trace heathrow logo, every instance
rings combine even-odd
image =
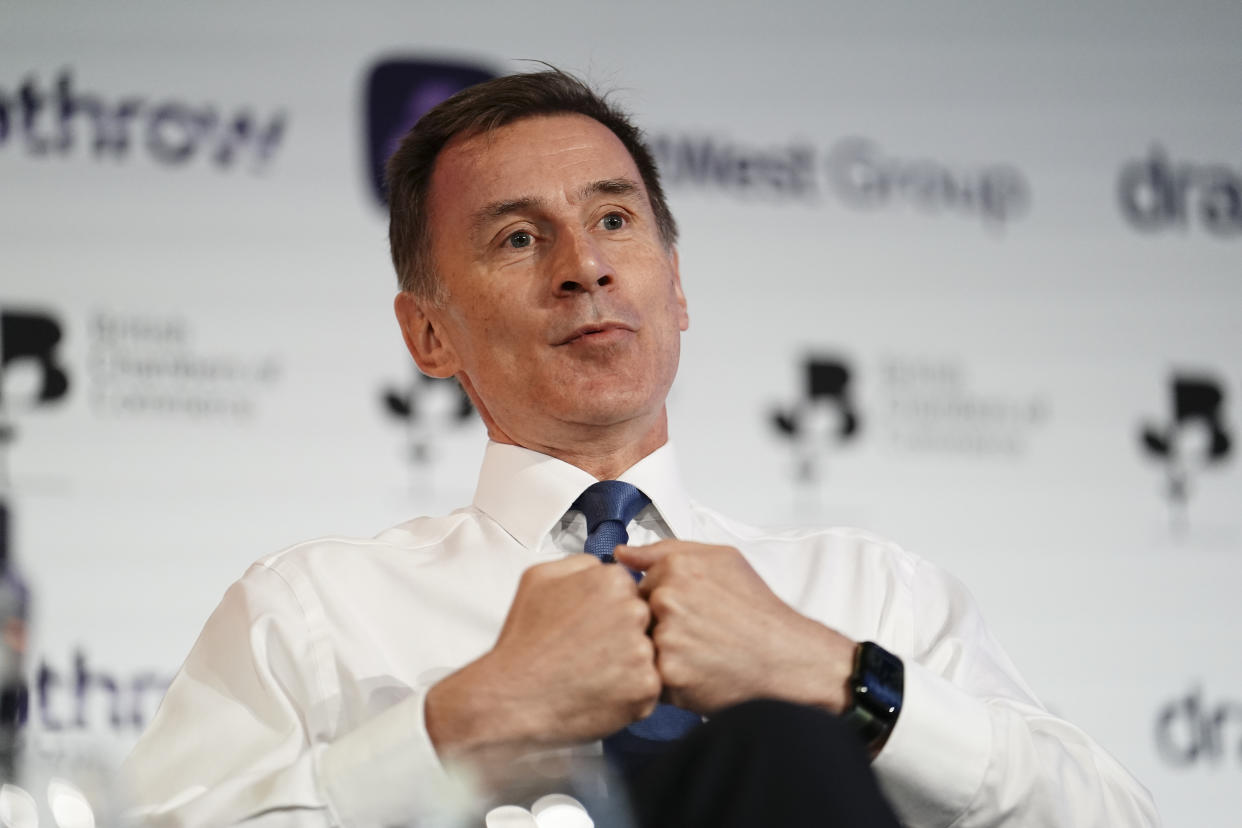
[[[1172,524],[1175,531],[1184,531],[1188,525],[1188,506],[1196,477],[1207,468],[1221,464],[1229,458],[1232,448],[1232,439],[1227,429],[1224,410],[1225,398],[1222,385],[1213,378],[1197,374],[1174,374],[1170,380],[1170,413],[1168,417],[1145,423],[1141,429],[1141,445],[1144,452],[1164,466],[1165,478],[1165,493],[1170,503]]]
[[[384,172],[387,161],[411,127],[429,110],[454,94],[468,87],[495,77],[495,72],[474,64],[403,60],[385,60],[377,63],[369,72],[366,89],[366,107],[367,161],[373,193],[380,206],[388,204],[384,188]]]
[[[151,100],[131,94],[110,98],[101,93],[80,91],[70,70],[63,68],[51,83],[43,84],[34,73],[28,74],[14,90],[0,88],[0,147],[12,142],[21,145],[32,158],[88,154],[96,160],[122,161],[139,151],[162,165],[181,166],[205,155],[216,168],[227,169],[247,159],[254,170],[263,169],[277,152],[285,133],[286,115],[279,110],[263,118],[246,108],[228,111],[211,104],[193,104],[173,99]]]

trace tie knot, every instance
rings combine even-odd
[[[605,521],[620,521],[623,526],[627,525],[651,500],[632,484],[616,480],[606,480],[597,482],[586,489],[572,505],[571,508],[582,512],[587,522],[588,532],[592,533]]]

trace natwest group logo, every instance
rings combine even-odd
[[[156,162],[173,166],[185,165],[205,155],[218,168],[227,168],[247,160],[253,169],[261,169],[272,159],[284,136],[286,117],[281,110],[263,118],[244,108],[229,113],[209,104],[192,104],[170,99],[154,101],[130,94],[110,99],[103,94],[79,90],[69,69],[62,70],[51,83],[45,84],[32,72],[13,90],[0,87],[0,147],[16,142],[33,158],[88,153],[95,159],[123,160],[139,149]]]
[[[874,140],[861,137],[843,137],[824,149],[804,142],[770,146],[749,145],[707,135],[665,133],[652,137],[651,144],[663,177],[671,188],[685,185],[720,191],[737,197],[818,204],[826,194],[844,206],[855,211],[904,210],[930,215],[946,215],[976,220],[990,229],[1002,229],[1030,211],[1031,187],[1022,171],[1010,163],[988,162],[955,163],[890,151]]]
[[[1118,182],[1118,197],[1123,214],[1131,225],[1141,231],[1186,230],[1196,224],[1219,237],[1242,237],[1242,171],[1220,163],[1200,163],[1172,160],[1161,146],[1153,145],[1146,159],[1131,160],[1122,167]]]
[[[487,68],[473,64],[390,59],[378,62],[369,72],[366,91],[366,125],[369,173],[374,195],[381,205],[387,204],[384,188],[384,171],[387,161],[411,127],[430,109],[465,88],[495,77],[495,73]]]

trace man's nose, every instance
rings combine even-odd
[[[611,263],[598,241],[586,230],[564,233],[559,240],[553,276],[556,294],[565,296],[580,293],[590,293],[607,288],[615,283],[616,275]]]

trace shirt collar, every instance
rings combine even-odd
[[[489,441],[486,450],[473,502],[474,506],[491,517],[527,549],[537,550],[541,540],[565,514],[580,494],[597,480],[585,471],[555,458],[521,447]],[[621,474],[619,479],[633,484],[646,494],[675,537],[691,537],[691,505],[681,480],[672,443],[666,443]]]

